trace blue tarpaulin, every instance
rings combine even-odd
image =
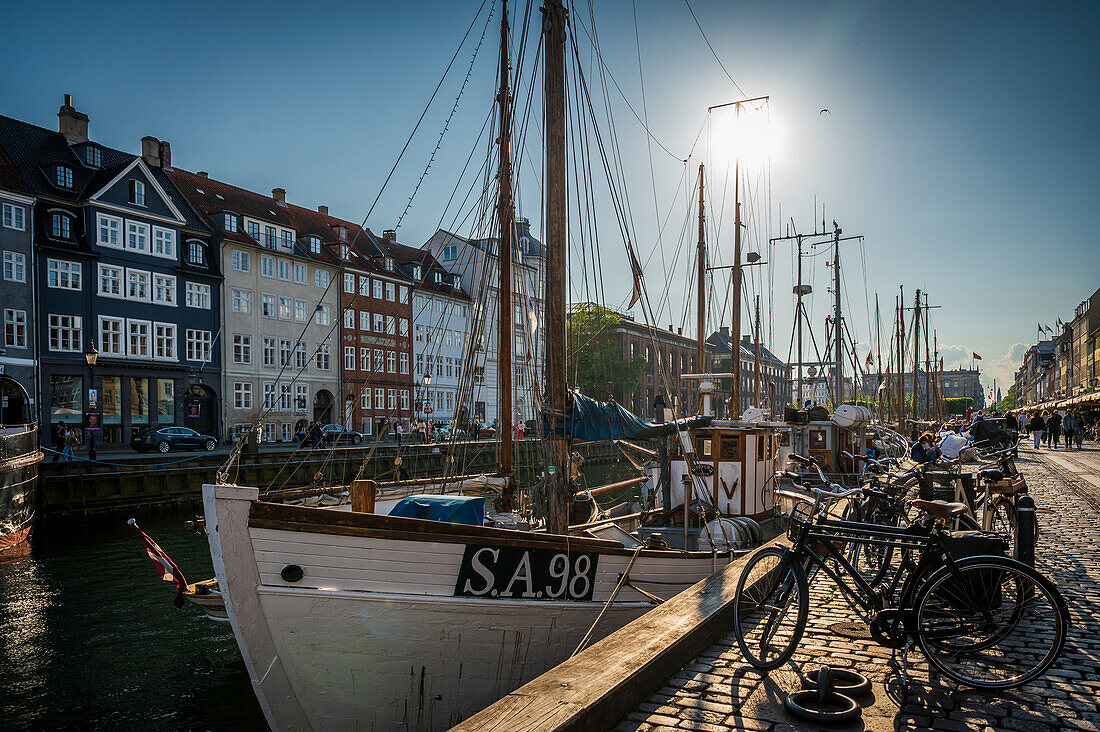
[[[389,515],[430,520],[458,524],[481,526],[484,522],[485,510],[483,497],[450,496],[438,495],[414,495],[400,501],[392,510]]]
[[[607,441],[617,439],[648,439],[670,434],[680,429],[703,426],[711,421],[711,417],[693,417],[666,423],[648,422],[615,402],[604,402],[596,400],[575,391],[570,393],[571,408],[565,423],[554,430],[545,425],[548,434],[564,435],[567,431],[572,438],[588,441]]]

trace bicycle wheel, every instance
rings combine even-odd
[[[847,559],[869,585],[875,587],[887,576],[894,548],[883,544],[873,544],[854,541],[849,544]],[[901,516],[885,507],[881,500],[873,498],[867,500],[853,512],[854,518],[845,517],[846,520],[869,524],[896,527],[900,524]]]
[[[1066,606],[1055,586],[1028,566],[1011,559],[999,557],[973,557],[936,571],[919,591],[914,603],[917,641],[930,664],[946,676],[962,684],[978,688],[1005,689],[1025,684],[1046,672],[1058,658],[1065,644],[1068,621]]]
[[[993,501],[991,507],[990,529],[1007,540],[1009,544],[1008,556],[1016,557],[1017,519],[1017,511],[1011,499],[1000,498]]]
[[[791,658],[804,632],[808,614],[808,591],[804,571],[798,563],[791,561],[790,549],[774,547],[759,552],[748,562],[737,582],[734,599],[734,631],[738,645],[747,662],[754,667],[763,670],[775,669]]]

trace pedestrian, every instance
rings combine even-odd
[[[1020,427],[1016,417],[1010,412],[1007,412],[1005,416],[1005,425],[1006,429],[1019,431]]]
[[[911,458],[918,463],[929,463],[933,462],[939,458],[941,454],[939,449],[934,446],[935,438],[931,432],[926,432],[921,435],[911,451]]]
[[[314,420],[311,424],[308,433],[308,440],[312,448],[320,445],[322,436],[322,432],[320,422],[319,420]]]
[[[403,427],[401,423],[395,420],[395,430],[397,445],[400,449],[401,445],[401,439],[404,431]]]
[[[1034,439],[1034,447],[1037,451],[1045,437],[1046,422],[1038,411],[1033,414],[1028,426],[1030,432]]]
[[[75,460],[74,448],[78,442],[78,438],[75,429],[70,429],[66,426],[64,434],[64,445],[62,453],[62,461],[66,462]]]
[[[304,445],[307,435],[304,423],[300,421],[297,425],[294,437],[296,442],[296,447],[300,449]]]
[[[56,423],[52,433],[53,455],[52,461],[57,462],[60,458],[64,449],[65,443],[65,424],[63,420]]]
[[[1047,421],[1047,426],[1048,436],[1053,446],[1053,449],[1057,449],[1059,445],[1059,441],[1061,430],[1062,417],[1057,410],[1054,410]]]
[[[1075,437],[1077,449],[1079,450],[1083,449],[1083,443],[1087,427],[1085,425],[1082,417],[1078,416],[1077,420],[1078,424],[1077,430],[1075,432]]]
[[[1061,427],[1064,438],[1065,449],[1068,450],[1072,449],[1075,431],[1077,428],[1077,419],[1073,411],[1071,410],[1063,417]]]

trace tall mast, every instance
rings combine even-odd
[[[515,211],[512,187],[511,137],[512,133],[511,99],[509,78],[510,62],[508,43],[509,28],[508,23],[507,0],[502,0],[500,55],[500,86],[498,100],[500,110],[498,223],[499,241],[498,328],[497,340],[500,435],[500,473],[506,476],[513,473],[513,387],[514,365],[513,351],[514,337],[512,283],[512,267],[515,238]]]
[[[797,240],[797,268],[798,284],[796,289],[797,299],[796,319],[797,325],[797,360],[798,364],[797,383],[797,389],[798,399],[795,407],[799,409],[803,407],[803,311],[803,299],[804,291],[802,281],[802,239],[800,236]]]
[[[706,290],[705,286],[706,270],[705,220],[704,197],[704,165],[700,164],[699,169],[699,175],[697,269],[697,373],[708,373],[706,354],[706,306],[705,302]],[[699,393],[699,409],[701,414],[703,407],[703,395]]]
[[[919,395],[920,337],[921,297],[921,290],[917,289],[915,294],[914,333],[913,344],[914,352],[913,375],[912,383],[913,389],[913,416],[914,420],[918,419],[920,402]]]
[[[878,293],[876,292],[875,303],[876,301],[875,312],[876,351],[877,369],[878,376],[875,386],[876,390],[875,399],[875,403],[878,408],[878,413],[879,419],[883,418],[880,387],[884,378],[882,369],[881,352],[881,322]]]
[[[905,348],[904,341],[905,337],[904,300],[904,287],[899,285],[898,314],[898,370],[897,374],[899,401],[898,413],[899,419],[899,432],[904,433],[905,407]]]
[[[843,335],[841,321],[841,286],[839,252],[839,246],[841,230],[834,220],[834,252],[833,256],[834,276],[834,322],[836,373],[836,407],[844,402],[843,391],[843,361],[844,357],[843,342]]]
[[[742,413],[741,404],[741,367],[740,350],[742,269],[741,258],[741,210],[739,198],[739,161],[735,161],[735,216],[734,251],[731,288],[732,306],[732,325],[731,371],[732,377],[730,407],[731,411],[729,418],[738,419]],[[735,108],[739,114],[740,105]]]
[[[754,406],[759,408],[760,404],[760,297],[757,293],[755,298],[754,355]]]
[[[925,413],[926,419],[932,419],[932,387],[931,352],[929,346],[929,310],[927,293],[925,293],[924,334],[925,364],[925,387],[926,391],[925,400]]]
[[[546,276],[546,326],[547,330],[546,381],[547,396],[545,403],[549,411],[551,426],[563,425],[567,411],[566,350],[565,315],[566,311],[567,227],[567,157],[565,127],[566,83],[565,55],[566,51],[566,11],[561,0],[544,0],[543,42],[545,51],[544,74],[545,156]],[[564,533],[568,530],[569,458],[569,439],[564,436],[552,439],[547,468],[551,476],[546,505],[547,530],[552,533]]]

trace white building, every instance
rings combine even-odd
[[[472,293],[467,331],[472,341],[470,350],[472,383],[470,396],[466,400],[470,417],[479,418],[490,424],[499,419],[499,389],[497,352],[498,284],[499,277],[496,239],[469,239],[441,229],[422,246],[448,271],[461,275],[464,288]],[[513,267],[513,302],[514,403],[516,423],[539,418],[537,393],[542,387],[544,349],[543,342],[545,309],[543,300],[545,253],[543,245],[531,235],[529,220],[521,219],[516,222],[517,255]]]

